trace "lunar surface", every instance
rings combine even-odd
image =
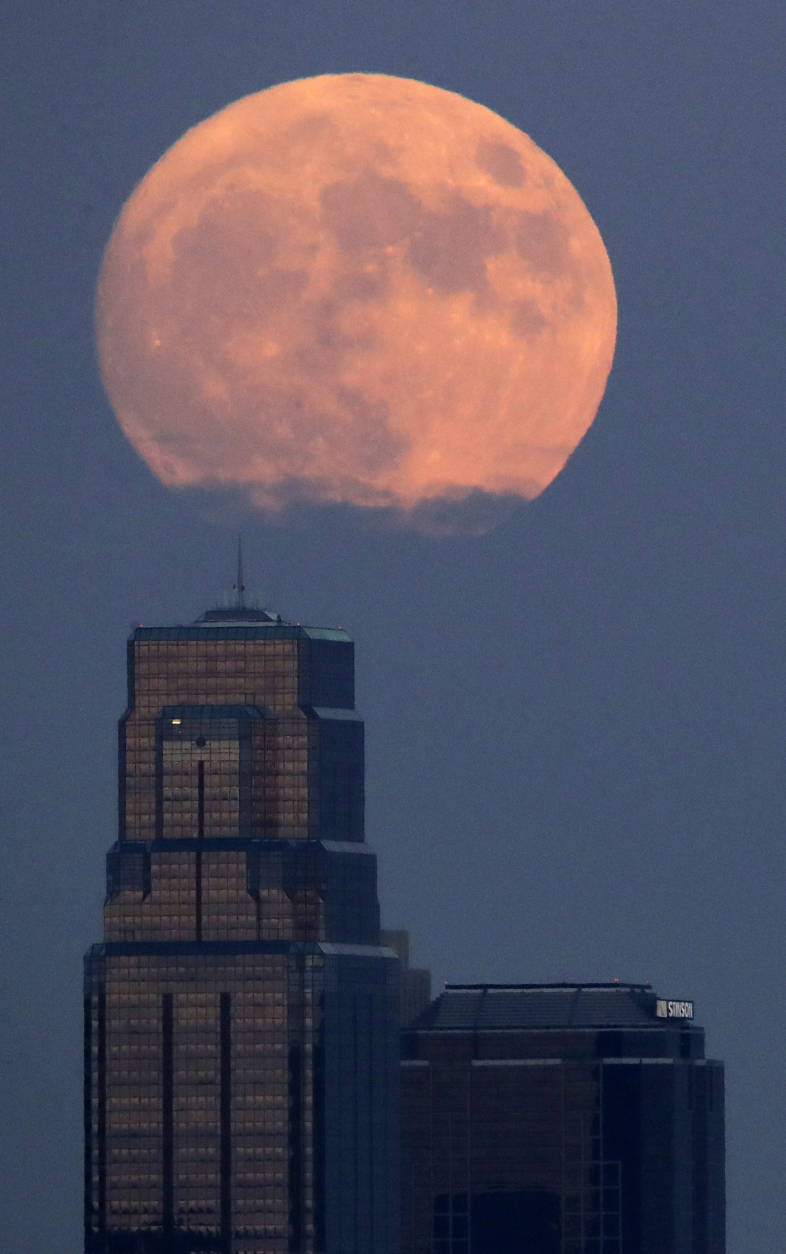
[[[97,330],[102,379],[126,437],[165,485],[240,490],[256,507],[273,511],[300,499],[413,512],[428,502],[459,501],[479,492],[532,499],[557,475],[595,417],[611,366],[616,332],[616,302],[611,268],[599,231],[570,181],[530,138],[489,110],[463,97],[419,82],[380,75],[346,74],[293,81],[241,99],[188,131],[148,172],[122,210],[104,256],[97,293]]]

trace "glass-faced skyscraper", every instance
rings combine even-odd
[[[354,648],[346,632],[285,623],[275,614],[242,606],[208,612],[190,626],[136,629],[128,644],[128,708],[120,724],[120,832],[108,856],[104,940],[87,955],[85,989],[86,1254],[192,1254],[393,1254],[397,1247],[397,960],[380,945],[375,858],[363,841],[363,725],[354,708]]]
[[[724,1070],[721,1062],[704,1057],[704,1030],[693,1022],[693,1002],[659,998],[650,985],[608,984],[505,985],[451,985],[402,1033],[402,1254],[724,1254]]]

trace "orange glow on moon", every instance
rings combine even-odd
[[[166,485],[236,488],[264,511],[301,499],[410,510],[441,498],[457,502],[478,491],[534,498],[553,480],[593,420],[611,367],[616,333],[616,302],[611,268],[600,234],[573,185],[531,139],[489,110],[453,93],[414,81],[380,75],[346,74],[293,81],[241,99],[190,130],[150,170],[123,208],[106,250],[98,286],[97,327],[102,379],[126,437]]]

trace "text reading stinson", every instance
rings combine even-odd
[[[656,1006],[656,1016],[663,1018],[693,1019],[694,1015],[694,1003],[691,1001],[686,1001],[657,999]]]

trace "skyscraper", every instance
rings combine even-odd
[[[722,1063],[704,1058],[704,1031],[694,1023],[692,1002],[659,998],[649,985],[450,985],[402,1035],[402,1254],[722,1254],[724,1250],[724,1079]]]
[[[354,708],[353,644],[342,629],[315,629],[285,622],[270,612],[245,607],[240,592],[237,606],[208,612],[190,626],[136,629],[128,644],[128,708],[119,725],[120,831],[108,856],[104,938],[85,958],[85,1247],[88,1254],[192,1254],[392,1254],[397,1248],[398,991],[396,957],[380,946],[375,858],[363,840],[363,724]]]

